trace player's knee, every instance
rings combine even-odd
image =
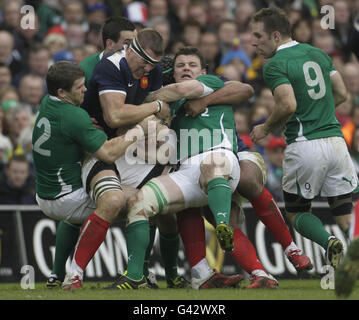
[[[209,181],[215,178],[222,177],[227,179],[230,174],[230,163],[228,159],[224,154],[220,153],[213,153],[204,158],[200,165],[201,179],[201,184],[205,189]]]
[[[263,190],[263,178],[262,173],[260,169],[257,165],[253,164],[249,161],[242,160],[244,161],[240,161],[241,177],[237,189],[240,194],[247,199],[251,200],[257,198]]]
[[[168,197],[166,191],[156,179],[152,179],[152,180],[142,187],[140,191],[133,197],[128,200],[127,205],[129,209],[128,218],[128,223],[132,223],[140,219],[147,219],[156,215],[156,214],[160,214],[167,213],[168,205]]]
[[[102,217],[106,219],[104,220],[110,221],[110,222],[116,218],[119,213],[124,207],[126,203],[126,201],[125,196],[123,192],[118,190],[113,190],[107,192],[100,197],[97,202],[97,207],[96,212]]]

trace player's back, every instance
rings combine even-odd
[[[307,44],[301,44],[293,41],[280,47],[275,55],[264,67],[264,77],[267,84],[273,92],[278,85],[287,83],[292,85],[297,103],[297,108],[295,113],[287,123],[285,133],[288,143],[295,141],[300,141],[335,136],[341,136],[340,124],[335,117],[335,106],[330,77],[336,71],[329,56],[319,49]]]

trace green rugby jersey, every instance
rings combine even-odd
[[[264,79],[269,88],[274,92],[275,88],[282,84],[290,84],[293,88],[297,104],[297,110],[286,124],[285,133],[287,144],[297,141],[309,140],[334,136],[342,136],[341,126],[335,116],[335,105],[330,78],[332,74],[336,72],[330,57],[321,50],[310,45],[293,41],[279,47],[275,55],[263,66],[263,73]]]
[[[83,60],[79,65],[84,69],[85,73],[85,85],[87,89],[88,87],[88,85],[93,73],[94,69],[96,65],[101,59],[103,55],[103,51],[102,53],[97,53],[90,56]]]
[[[176,133],[178,142],[177,147],[177,159],[183,159],[197,154],[219,145],[224,142],[225,136],[228,140],[227,146],[231,148],[236,152],[237,150],[237,143],[233,110],[230,105],[212,105],[203,112],[194,118],[186,114],[183,106],[188,100],[184,98],[170,104],[172,118],[171,127]],[[195,79],[215,91],[224,87],[224,81],[213,75],[202,75]]]
[[[32,138],[33,156],[36,180],[36,191],[39,196],[44,199],[53,199],[76,190],[82,187],[81,174],[81,163],[86,152],[93,153],[97,151],[107,139],[106,135],[103,131],[96,129],[93,125],[87,112],[81,108],[70,104],[51,96],[46,95],[40,105],[39,112],[35,122]]]

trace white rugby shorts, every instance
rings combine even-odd
[[[296,142],[289,144],[285,150],[285,158],[283,162],[283,190],[289,193],[299,195],[307,199],[312,199],[316,196],[329,197],[338,196],[352,192],[357,186],[357,178],[354,167],[345,142],[342,137],[330,137],[325,138]]]

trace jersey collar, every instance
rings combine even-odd
[[[281,45],[277,48],[277,51],[288,48],[292,47],[300,43],[294,40],[291,41]]]

